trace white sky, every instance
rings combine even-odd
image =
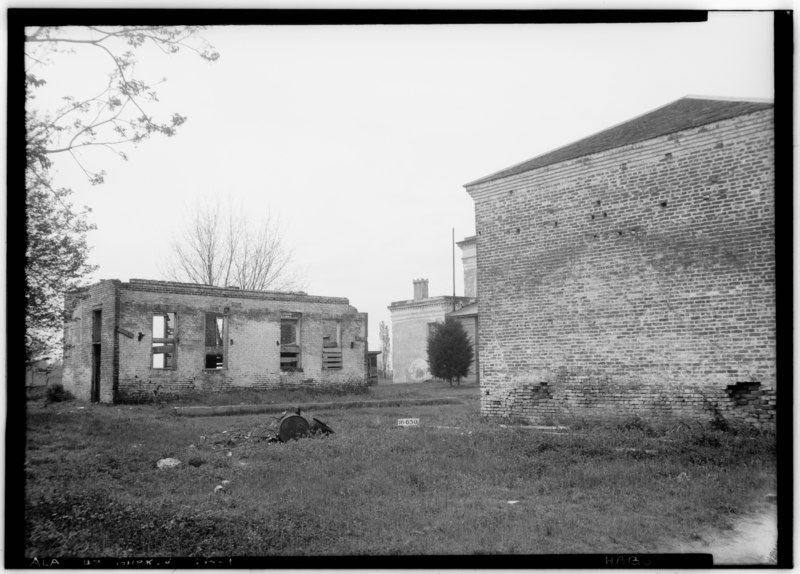
[[[92,279],[162,278],[158,267],[184,211],[200,199],[217,195],[243,202],[252,217],[269,210],[284,222],[286,244],[292,248],[310,294],[348,297],[360,311],[369,313],[370,348],[378,349],[377,323],[389,320],[388,304],[413,297],[412,279],[429,278],[431,296],[452,294],[451,227],[459,240],[475,233],[473,204],[463,184],[581,138],[690,94],[729,97],[773,98],[772,16],[769,12],[711,13],[708,23],[595,25],[212,27],[204,35],[222,55],[212,64],[187,54],[142,53],[137,71],[146,80],[168,79],[158,87],[160,102],[147,110],[162,117],[176,111],[189,117],[174,138],[154,138],[131,150],[128,163],[100,150],[83,156],[89,166],[107,170],[106,183],[92,188],[69,161],[60,161],[57,183],[75,189],[75,203],[89,206],[98,229],[90,234],[91,262],[101,267]],[[41,74],[54,77],[50,88],[79,96],[106,78],[95,60],[78,51]],[[456,291],[464,294],[460,252],[456,247]]]

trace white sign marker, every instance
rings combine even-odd
[[[399,426],[419,426],[419,419],[417,418],[406,418],[404,419],[398,419],[397,424]]]

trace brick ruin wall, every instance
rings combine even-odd
[[[759,425],[774,425],[775,399],[775,306],[773,114],[768,110],[645,141],[467,188],[475,200],[478,241],[478,294],[481,331],[479,341],[482,414],[539,421],[641,416],[651,418],[726,416]]]
[[[368,383],[366,370],[367,318],[342,299],[280,294],[274,300],[242,292],[232,296],[228,290],[158,284],[123,284],[107,281],[99,286],[110,284],[112,288],[93,286],[89,295],[76,309],[74,321],[68,322],[66,337],[73,345],[72,358],[64,357],[71,371],[65,378],[66,386],[80,398],[88,400],[91,375],[91,328],[91,309],[100,304],[99,293],[113,292],[113,284],[119,287],[116,291],[117,322],[103,312],[103,346],[117,351],[103,354],[103,365],[110,364],[112,371],[102,373],[101,402],[137,402],[201,392],[216,392],[237,389],[264,390],[278,388],[298,388],[350,390],[365,388]],[[152,316],[160,311],[176,313],[176,348],[174,369],[151,369]],[[219,313],[227,316],[225,369],[205,369],[205,313]],[[281,313],[299,313],[299,339],[301,347],[301,371],[289,372],[280,369]],[[323,321],[339,322],[341,331],[342,368],[338,370],[323,369]]]
[[[101,350],[99,372],[101,381],[113,381],[118,371],[118,341],[114,334],[119,308],[119,281],[107,280],[65,296],[65,305],[67,313],[73,319],[65,321],[62,384],[78,399],[88,401],[92,399],[91,390],[93,356],[93,314],[97,311],[101,312],[98,343]],[[114,400],[114,390],[112,385],[99,385],[99,401],[109,403]]]

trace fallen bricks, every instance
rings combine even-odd
[[[305,411],[314,409],[319,410],[326,409],[372,407],[387,407],[413,405],[422,406],[429,405],[460,404],[461,400],[451,397],[442,397],[427,399],[396,399],[362,400],[334,402],[319,402],[299,404],[295,403],[244,405],[198,406],[174,407],[175,413],[181,416],[221,416],[239,414],[255,414],[288,411],[292,411],[298,407]]]

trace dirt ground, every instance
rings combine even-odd
[[[743,516],[735,522],[732,530],[707,532],[702,535],[702,539],[693,544],[684,544],[670,551],[712,553],[714,565],[773,565],[777,563],[777,506],[773,503],[765,505],[755,513]]]

